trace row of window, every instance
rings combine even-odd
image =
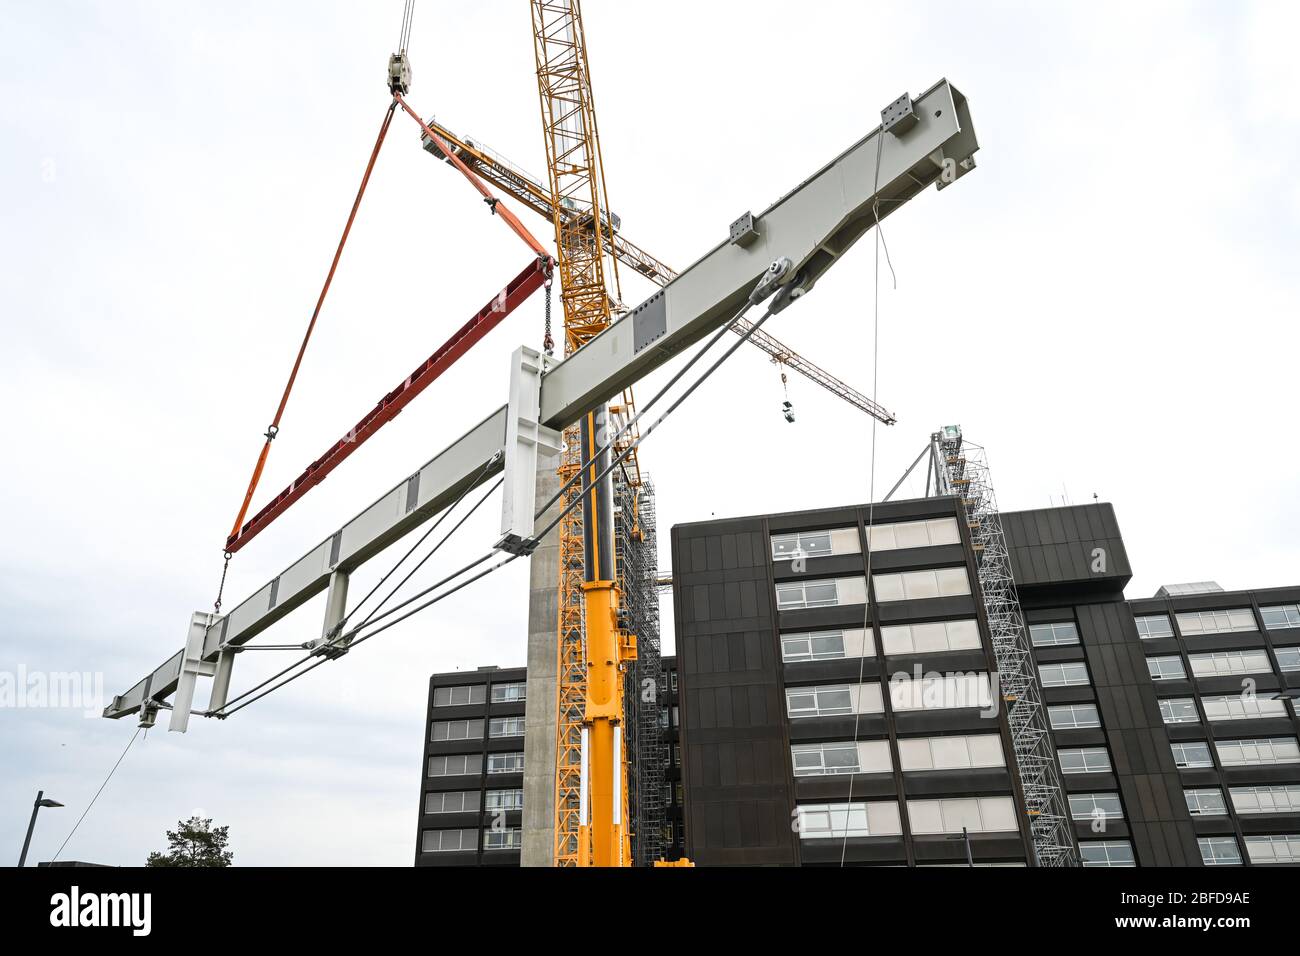
[[[483,684],[466,685],[434,688],[434,707],[481,704],[486,703],[488,686]],[[522,701],[526,700],[526,682],[512,682],[491,685],[491,703],[498,703]]]
[[[1200,678],[1268,673],[1272,673],[1272,667],[1266,650],[1261,648],[1189,654],[1187,658],[1191,666],[1193,676]],[[1153,680],[1185,679],[1187,675],[1182,658],[1176,655],[1146,657],[1149,674]],[[1300,670],[1300,647],[1284,647],[1275,650],[1282,671]]]
[[[427,793],[425,799],[425,814],[432,814],[471,812],[480,812],[480,791],[454,791],[438,793]],[[486,791],[483,795],[483,811],[488,813],[505,810],[523,810],[523,789],[499,789]]]
[[[921,771],[1004,767],[1005,759],[1000,736],[996,734],[981,734],[899,739],[897,744],[902,771]],[[790,748],[795,777],[892,772],[893,764],[888,740],[858,740],[796,744]]]
[[[1300,862],[1300,834],[1288,835],[1254,835],[1245,837],[1247,855],[1251,864],[1275,864]],[[1136,865],[1131,842],[1120,840],[1079,841],[1082,860],[1084,867],[1131,867]],[[1198,845],[1205,866],[1240,865],[1243,861],[1236,838],[1229,836],[1199,837]]]
[[[1214,746],[1222,766],[1238,766],[1300,763],[1300,744],[1295,737],[1274,737],[1270,738],[1252,738],[1214,741]],[[1210,768],[1214,766],[1209,744],[1203,740],[1171,743],[1175,764],[1181,769]]]
[[[1017,831],[1017,822],[1013,800],[1006,796],[964,798],[914,799],[906,801],[909,826],[914,835],[973,833]],[[902,825],[898,804],[890,800],[847,803],[809,804],[797,806],[797,826],[800,838],[805,840],[831,838],[901,835]]]
[[[896,711],[963,708],[967,707],[988,708],[992,701],[988,675],[981,673],[924,676],[918,679],[897,677],[889,682],[891,706]],[[883,713],[882,689],[879,683],[870,683],[797,686],[786,688],[787,711],[790,718],[819,717]]]
[[[1207,720],[1214,721],[1241,719],[1251,719],[1288,716],[1285,700],[1271,697],[1263,697],[1253,694],[1236,694],[1232,695],[1202,696],[1201,701]],[[1166,724],[1195,723],[1200,721],[1194,698],[1160,698],[1159,705],[1162,717]]]
[[[955,518],[948,517],[875,525],[867,529],[870,551],[881,551],[942,545],[960,544],[960,536]],[[860,547],[857,529],[853,527],[815,531],[805,531],[776,534],[771,536],[771,551],[774,560],[787,560],[797,557],[813,557],[860,552]]]
[[[1222,633],[1247,632],[1259,630],[1251,608],[1238,608],[1221,610],[1182,612],[1175,615],[1180,629],[1185,637]],[[1260,615],[1265,627],[1270,630],[1292,628],[1300,628],[1300,604],[1287,604],[1260,608]],[[1137,615],[1136,620],[1139,636],[1144,639],[1172,637],[1174,632],[1167,614]]]
[[[485,722],[480,718],[470,719],[446,721],[433,721],[431,729],[431,740],[438,742],[464,740],[482,740]],[[492,718],[487,723],[489,737],[494,739],[523,736],[525,731],[524,716]]]
[[[1300,785],[1285,784],[1239,787],[1229,788],[1229,794],[1233,808],[1238,814],[1246,815],[1300,812]],[[1075,820],[1086,821],[1098,819],[1123,819],[1119,793],[1110,792],[1100,793],[1073,793],[1068,795],[1071,818]],[[1189,812],[1195,816],[1222,816],[1227,814],[1228,809],[1223,790],[1215,788],[1188,788],[1183,791]]]
[[[978,649],[982,646],[977,621],[973,618],[880,627],[880,636],[884,653],[891,656],[928,654],[948,651]],[[851,658],[875,658],[875,648],[864,629],[838,629],[819,631],[786,633],[781,636],[783,662],[788,663]]]
[[[427,772],[428,777],[477,775],[483,772],[485,755],[481,754],[454,754],[429,757]],[[488,774],[513,773],[522,773],[524,766],[524,752],[486,754],[486,769]]]
[[[421,851],[425,853],[474,851],[478,850],[480,831],[484,850],[516,850],[522,848],[522,834],[520,828],[504,827],[485,830],[468,829],[427,830],[422,833]]]
[[[965,567],[952,567],[876,574],[872,576],[877,602],[881,603],[965,595],[971,594],[968,576]],[[842,577],[821,579],[785,581],[776,584],[777,607],[781,611],[836,606],[861,605],[867,601],[863,577]]]

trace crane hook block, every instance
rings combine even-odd
[[[388,86],[391,93],[395,94],[408,94],[411,85],[412,73],[409,59],[405,53],[396,53],[391,56],[388,65]]]

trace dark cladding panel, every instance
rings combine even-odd
[[[1002,513],[1001,518],[1017,586],[1022,590],[1048,586],[1073,585],[1086,594],[1120,590],[1131,578],[1132,572],[1113,508],[1108,502],[1077,506]]]

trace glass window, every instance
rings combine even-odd
[[[474,685],[447,687],[435,687],[434,692],[434,706],[455,706],[475,704],[482,704],[485,700],[485,685]]]
[[[510,810],[521,810],[523,806],[523,789],[498,789],[487,791],[485,801],[485,810],[489,811]]]
[[[1058,730],[1065,729],[1075,729],[1096,728],[1101,726],[1098,708],[1094,703],[1055,705],[1048,708],[1050,722],[1052,729]]]
[[[489,828],[484,835],[484,850],[497,850],[520,849],[522,845],[522,828],[512,827]]]
[[[877,601],[882,603],[905,600],[912,600],[971,594],[965,567],[954,567],[872,575]]]
[[[1029,628],[1031,642],[1035,647],[1069,645],[1079,644],[1079,636],[1074,622],[1059,622],[1057,623],[1031,624]]]
[[[1300,813],[1300,785],[1294,784],[1284,785],[1232,787],[1230,793],[1234,808],[1238,814],[1296,813]]]
[[[969,833],[1014,831],[1018,827],[1015,809],[1011,797],[949,798],[930,800],[907,800],[907,807],[912,833],[918,835],[941,833],[961,833],[964,827]]]
[[[1260,608],[1260,613],[1266,628],[1271,630],[1275,629],[1294,628],[1300,627],[1300,604],[1288,604]]]
[[[1086,664],[1082,662],[1069,662],[1065,663],[1044,664],[1039,665],[1040,681],[1043,687],[1075,686],[1088,684],[1090,680]]]
[[[821,685],[798,687],[788,687],[786,691],[788,714],[790,718],[835,716],[858,713],[883,713],[882,693],[879,683],[865,683],[858,685]]]
[[[1104,841],[1079,841],[1082,864],[1085,867],[1135,867],[1136,863],[1131,842],[1118,840],[1108,840]]]
[[[931,622],[881,627],[880,632],[883,650],[886,655],[900,655],[921,654],[970,649],[978,649],[982,647],[977,621],[972,618],[942,622]]]
[[[1206,634],[1256,631],[1257,627],[1253,613],[1248,607],[1239,609],[1185,612],[1175,615],[1182,634],[1186,637]]]
[[[797,822],[800,839],[814,839],[896,835],[901,833],[901,821],[897,803],[889,801],[853,803],[805,804],[797,807]]]
[[[1279,667],[1284,672],[1289,672],[1300,671],[1300,646],[1274,648]]]
[[[521,751],[513,753],[496,753],[487,755],[487,774],[514,773],[522,773],[524,768],[524,755]]]
[[[842,774],[880,772],[893,770],[888,741],[848,741],[805,744],[798,744],[791,747],[794,776],[838,775]]]
[[[1194,816],[1202,815],[1207,816],[1219,816],[1227,814],[1227,807],[1222,790],[1215,788],[1185,789],[1184,794],[1189,812]]]
[[[1196,741],[1191,742],[1177,742],[1170,744],[1176,766],[1181,769],[1213,767],[1213,763],[1207,743]]]
[[[1288,835],[1256,835],[1246,836],[1245,840],[1249,861],[1253,864],[1291,864],[1300,863],[1300,834],[1290,834]]]
[[[466,812],[477,812],[479,805],[479,791],[453,791],[441,793],[427,793],[425,799],[425,814],[431,814]]]
[[[797,556],[811,557],[826,556],[833,553],[831,532],[827,530],[819,531],[790,533],[773,535],[771,539],[773,560],[788,560]],[[852,529],[854,533],[856,538],[856,529]]]
[[[426,853],[436,852],[477,851],[478,829],[452,829],[450,830],[427,830],[423,832],[421,850]]]
[[[1145,658],[1150,677],[1154,680],[1185,679],[1186,675],[1182,659],[1177,656],[1159,656]]]
[[[447,741],[481,739],[483,735],[483,719],[470,719],[469,720],[435,721],[432,726],[431,739],[435,741]]]
[[[1160,711],[1165,724],[1200,722],[1193,698],[1162,698],[1158,700]]]
[[[1003,767],[1005,763],[1001,740],[997,734],[952,736],[899,739],[898,744],[901,769],[907,771],[940,770]]]
[[[492,685],[491,699],[492,703],[522,701],[526,700],[526,682],[516,682],[496,684]]]
[[[1173,636],[1173,630],[1168,616],[1163,614],[1138,616],[1135,620],[1140,639],[1153,639]]]
[[[1122,808],[1119,793],[1076,793],[1067,795],[1072,820],[1122,819]]]
[[[489,725],[489,737],[494,738],[499,738],[517,736],[523,736],[525,732],[525,718],[521,716],[492,718]]]
[[[1108,752],[1104,747],[1093,747],[1089,748],[1068,748],[1058,750],[1058,758],[1063,774],[1109,772],[1111,768]]]
[[[1261,648],[1249,650],[1215,652],[1189,655],[1193,676],[1200,677],[1225,676],[1269,672],[1271,668],[1267,655]]]
[[[428,761],[428,776],[444,776],[477,775],[481,773],[482,767],[482,754],[469,754],[467,755],[451,755],[431,756]]]
[[[1300,747],[1295,736],[1216,741],[1216,747],[1221,763],[1226,766],[1280,764],[1300,762]]]
[[[1207,719],[1211,721],[1274,717],[1287,715],[1284,701],[1255,695],[1236,694],[1232,695],[1202,697],[1202,703]]]
[[[960,536],[955,517],[943,518],[874,525],[868,529],[868,539],[870,550],[877,551],[954,544],[960,544]]]
[[[942,677],[923,677],[919,680],[906,677],[896,677],[890,681],[891,706],[894,711],[905,711],[927,709],[978,708],[985,711],[992,706],[992,694],[988,673],[971,673],[967,674],[949,674]]]
[[[783,663],[788,663],[851,658],[874,657],[874,646],[866,637],[864,629],[844,629],[807,632],[786,633],[781,635]]]
[[[782,610],[836,606],[841,603],[837,579],[825,579],[821,580],[780,582],[776,584],[778,608]]]
[[[1208,866],[1225,865],[1238,865],[1242,862],[1238,845],[1234,837],[1199,837],[1198,844],[1204,865]]]

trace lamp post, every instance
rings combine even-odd
[[[19,869],[24,867],[34,827],[39,809],[43,807],[63,807],[63,804],[52,799],[44,798],[44,791],[38,791],[37,795],[18,864]]]

